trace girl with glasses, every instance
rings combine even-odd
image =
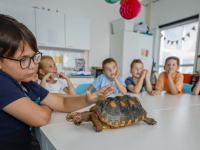
[[[76,96],[60,97],[57,95],[49,92],[41,86],[32,80],[33,76],[38,70],[38,64],[41,59],[41,53],[38,53],[38,51],[35,37],[28,28],[11,17],[0,14],[0,149],[13,150],[31,150],[31,134],[29,128],[30,126],[37,127],[42,126],[48,123],[51,117],[52,110],[64,112],[72,112],[83,108],[95,103],[99,100],[106,97],[111,94],[114,90],[113,85],[109,85],[93,93],[92,94],[88,91],[82,95]]]

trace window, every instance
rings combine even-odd
[[[180,62],[180,66],[179,71],[184,74],[193,73],[194,67],[196,48],[197,40],[198,22],[196,21],[191,22],[190,20],[190,23],[180,25],[166,28],[161,28],[161,33],[160,50],[159,63],[159,67],[158,72],[160,73],[164,71],[164,67],[166,58],[170,56],[175,56],[179,58]]]

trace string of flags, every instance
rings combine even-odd
[[[164,36],[164,41],[167,40],[167,44],[171,43],[172,46],[175,42],[178,46],[179,40],[173,40],[173,41],[168,39],[165,37]],[[194,25],[191,30],[197,31],[196,30],[195,26]],[[190,37],[190,33],[187,33],[186,36]],[[185,41],[185,37],[182,37],[181,40]],[[162,33],[161,35],[161,39],[163,37]]]

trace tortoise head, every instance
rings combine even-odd
[[[70,122],[77,122],[77,119],[78,121],[80,117],[80,113],[74,112],[73,113],[69,113],[66,117],[66,120]]]

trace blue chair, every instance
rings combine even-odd
[[[189,94],[193,94],[191,90],[192,86],[191,84],[184,83],[183,85],[186,93]]]
[[[84,84],[78,85],[75,90],[77,95],[80,95],[86,92],[88,88],[91,84],[90,83],[86,83]],[[96,91],[96,89],[94,89],[93,88],[92,93]]]
[[[143,86],[142,91],[142,92],[146,90],[145,89]]]

